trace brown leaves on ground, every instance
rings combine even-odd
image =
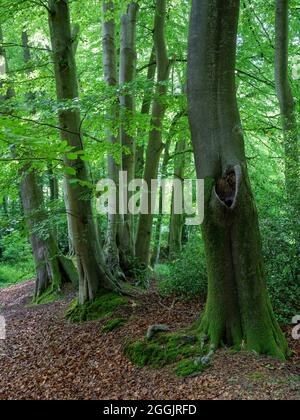
[[[160,302],[158,296],[154,293],[144,296],[139,304],[133,303],[127,310],[126,316],[130,318],[126,325],[119,329],[106,334],[101,331],[104,322],[91,322],[75,326],[64,319],[64,312],[74,294],[69,291],[65,300],[43,306],[27,307],[34,285],[32,281],[0,291],[0,313],[6,317],[7,325],[7,339],[0,342],[0,399],[183,399],[300,399],[300,343],[291,339],[290,343],[295,355],[289,362],[285,363],[247,353],[233,353],[229,350],[222,350],[217,353],[212,367],[199,376],[191,378],[179,379],[166,369],[157,371],[146,368],[140,369],[131,364],[122,354],[125,341],[144,336],[150,324],[169,324],[174,331],[186,326],[195,320],[201,309],[197,302],[176,302],[168,301]],[[291,328],[285,332],[291,338]]]

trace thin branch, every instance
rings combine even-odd
[[[14,47],[27,48],[40,51],[52,52],[53,51],[48,48],[37,47],[31,46],[25,46],[21,44],[13,43],[8,43],[2,42],[1,44],[0,42],[0,47],[7,48]]]

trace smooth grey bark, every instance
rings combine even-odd
[[[120,64],[119,75],[119,81],[123,94],[120,98],[121,116],[120,139],[124,149],[122,155],[122,170],[126,172],[128,185],[135,177],[135,140],[128,130],[127,126],[128,120],[132,119],[135,111],[135,100],[134,95],[125,89],[125,85],[134,82],[136,75],[136,63],[137,59],[136,44],[136,28],[139,6],[136,2],[132,2],[128,6],[126,14],[122,15],[121,20]],[[129,270],[133,263],[135,252],[134,221],[133,215],[129,214],[124,214],[124,221],[120,233],[120,239],[119,252],[121,267],[125,272]],[[123,206],[128,212],[128,203],[133,193],[128,192],[127,197],[124,201]]]
[[[167,92],[167,83],[169,79],[171,63],[168,57],[165,35],[166,7],[166,0],[156,0],[156,4],[154,28],[154,43],[156,51],[157,71],[157,80],[156,97],[153,102],[152,113],[151,126],[154,127],[150,132],[146,156],[146,160],[144,174],[144,179],[148,186],[148,214],[141,214],[139,220],[136,241],[136,256],[140,263],[147,267],[149,263],[153,220],[150,207],[152,193],[151,180],[157,179],[160,159],[164,146],[162,139],[163,133],[163,122],[167,107],[164,98]]]
[[[182,249],[182,240],[184,221],[184,214],[176,214],[174,204],[174,196],[173,194],[169,231],[169,239],[168,243],[169,253],[169,257],[171,260],[178,255],[178,254]],[[186,148],[186,141],[186,139],[179,140],[176,146],[174,160],[174,179],[182,182],[184,181],[185,169],[186,158],[185,154]],[[183,185],[182,183],[182,197],[184,192]]]
[[[114,14],[114,5],[113,1],[102,0],[103,13],[102,36],[104,77],[107,85],[113,89],[117,87],[118,83],[116,40],[116,27],[114,18],[106,18]],[[119,200],[119,175],[120,167],[113,155],[108,155],[108,178],[114,182],[117,188],[117,208],[116,214],[108,214],[108,225],[106,246],[105,247],[106,261],[112,272],[118,274],[120,271],[120,265],[118,245],[119,239],[119,231],[121,230],[123,223],[122,217],[118,214]],[[119,120],[118,109],[118,100],[116,95],[116,100],[112,103],[111,108],[108,112],[108,120],[109,124],[115,123]],[[109,145],[120,145],[120,141],[119,136],[114,134],[110,126],[107,130],[107,134],[106,138]]]
[[[64,199],[66,211],[67,220],[68,238],[68,256],[72,258],[73,257],[75,256],[75,252],[73,236],[72,227],[72,215],[69,202],[69,197],[68,193],[67,182],[68,182],[66,176],[64,176],[63,181],[63,189]],[[74,55],[76,57],[79,41],[80,25],[78,24],[72,24],[71,29],[72,39],[72,43]]]
[[[287,344],[275,318],[267,292],[262,255],[261,240],[257,212],[248,176],[244,146],[243,134],[237,102],[235,79],[237,33],[240,4],[239,0],[193,0],[190,25],[188,63],[188,89],[189,115],[198,179],[205,179],[205,218],[202,226],[208,271],[208,296],[205,310],[199,325],[199,332],[209,339],[213,349],[224,344],[277,357],[283,359],[289,354]]]
[[[276,0],[276,19],[275,30],[276,34],[275,53],[275,72],[276,90],[280,106],[284,137],[285,159],[285,172],[286,188],[287,194],[291,202],[295,204],[295,208],[299,211],[300,201],[300,152],[299,139],[296,115],[296,108],[291,86],[289,79],[289,0]]]
[[[82,304],[89,300],[93,300],[101,288],[112,288],[117,287],[115,280],[105,264],[102,250],[97,236],[91,201],[91,191],[79,181],[87,182],[89,178],[86,163],[80,159],[80,155],[76,160],[71,160],[64,156],[64,163],[68,171],[66,178],[66,184],[70,214],[70,222],[79,275],[79,303]],[[78,84],[70,17],[68,0],[48,0],[48,16],[53,56],[55,74],[57,98],[58,102],[71,101],[78,98]],[[66,109],[58,111],[59,122],[61,130],[61,138],[67,142],[74,152],[84,150],[81,128],[80,110],[75,106],[71,106]]]
[[[136,148],[135,169],[135,176],[138,180],[143,177],[145,162],[145,145],[140,143],[140,139],[142,136],[142,132],[138,132],[138,143]],[[150,57],[149,62],[147,74],[147,82],[151,83],[154,82],[156,71],[156,55],[155,46],[153,46]],[[146,88],[141,108],[141,116],[149,115],[151,107],[153,91],[151,89],[150,93]]]

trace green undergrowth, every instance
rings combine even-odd
[[[143,367],[148,366],[155,369],[159,369],[168,366],[170,366],[176,375],[183,377],[190,376],[194,374],[201,373],[206,367],[201,363],[201,358],[205,353],[205,349],[202,349],[200,340],[195,336],[186,335],[177,333],[161,333],[156,335],[154,339],[147,339],[147,338],[130,343],[125,346],[124,353],[127,358],[133,363],[139,367]]]
[[[19,263],[14,265],[10,264],[0,263],[0,289],[3,288],[9,287],[16,284],[26,281],[33,278],[35,276],[35,272],[34,265],[30,262]]]
[[[87,321],[99,320],[103,319],[107,317],[111,317],[116,309],[123,308],[128,305],[128,299],[125,297],[112,292],[102,291],[93,301],[80,305],[77,298],[74,300],[66,311],[65,315],[67,319],[74,323],[79,323]]]
[[[121,327],[126,323],[126,319],[124,318],[116,318],[107,321],[102,328],[102,332],[106,333],[114,330]]]

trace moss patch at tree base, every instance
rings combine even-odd
[[[126,307],[128,304],[128,299],[115,293],[103,290],[98,296],[97,298],[90,302],[80,305],[77,298],[73,301],[67,310],[65,314],[66,318],[72,322],[77,323],[88,321],[99,320],[111,316],[115,310],[121,307]]]
[[[48,288],[43,294],[38,297],[33,299],[32,304],[33,305],[42,305],[47,304],[61,300],[63,296],[62,292],[57,290],[53,290],[53,288]]]
[[[121,327],[126,323],[126,319],[124,318],[115,318],[117,319],[113,319],[106,322],[102,328],[102,332],[106,333],[114,330]]]
[[[131,362],[140,367],[148,366],[157,369],[167,366],[173,367],[174,373],[179,376],[189,376],[193,374],[202,372],[206,368],[201,361],[201,357],[205,354],[204,349],[201,349],[201,344],[197,337],[189,336],[185,336],[184,334],[172,333],[160,333],[153,339],[149,340],[147,338],[130,343],[125,346],[124,354]]]

